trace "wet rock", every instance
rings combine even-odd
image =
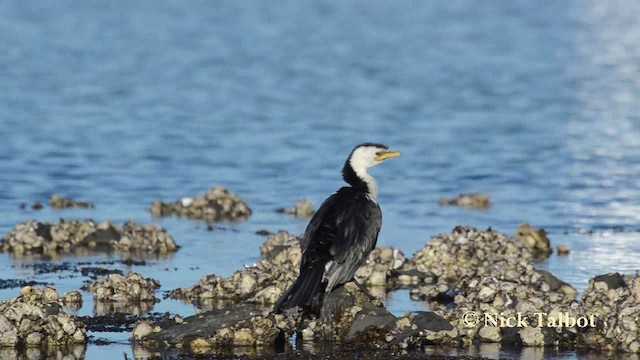
[[[82,306],[83,301],[82,296],[82,294],[78,291],[70,291],[66,293],[62,299],[62,304],[66,307],[75,310],[79,310]]]
[[[525,280],[533,268],[533,257],[531,251],[527,248],[520,246],[503,234],[495,231],[481,231],[477,229],[468,227],[456,227],[451,234],[443,234],[433,237],[424,248],[417,252],[410,262],[417,271],[437,277],[439,284],[457,284],[465,280],[490,276],[507,278],[515,280]]]
[[[293,283],[298,276],[301,256],[300,238],[283,231],[281,231],[267,239],[261,248],[262,258],[257,263],[242,270],[236,271],[232,276],[225,278],[215,275],[209,275],[202,277],[198,284],[188,288],[176,289],[170,292],[169,297],[189,301],[206,310],[211,310],[220,305],[219,301],[223,301],[228,304],[243,301],[247,301],[264,305],[274,305],[280,297]],[[382,294],[394,286],[396,274],[396,269],[403,269],[406,263],[406,258],[399,249],[387,248],[380,248],[373,251],[370,256],[367,264],[358,270],[356,277],[363,284],[371,286],[378,286],[383,289]]]
[[[45,344],[56,346],[68,345],[75,343],[86,343],[86,328],[74,318],[61,311],[60,300],[58,293],[55,289],[50,287],[38,288],[28,286],[23,288],[19,296],[0,303],[0,345],[4,347],[40,347]]]
[[[616,289],[627,286],[622,275],[618,273],[610,273],[606,274],[597,276],[592,279],[595,288],[602,290],[607,291],[611,289]]]
[[[471,194],[463,194],[456,198],[447,199],[445,198],[439,200],[439,205],[444,206],[454,205],[455,206],[475,208],[482,209],[486,209],[491,206],[490,197],[488,194],[482,193],[473,193]]]
[[[537,259],[546,259],[553,251],[546,233],[543,229],[538,229],[533,227],[526,223],[522,223],[518,228],[514,240],[519,243],[532,250],[532,252]]]
[[[92,203],[85,201],[78,201],[71,199],[62,197],[54,193],[49,201],[49,204],[52,208],[61,209],[76,207],[81,208],[94,208],[94,205]]]
[[[579,334],[578,343],[589,348],[615,350],[619,350],[627,352],[639,352],[638,339],[640,339],[640,327],[638,321],[640,317],[640,274],[628,275],[623,276],[617,273],[599,275],[590,280],[588,288],[584,292],[582,302],[585,316],[594,316],[594,325],[583,328]]]
[[[299,218],[308,218],[312,216],[315,212],[315,208],[313,202],[309,200],[298,200],[293,208],[286,208],[278,209],[277,212],[282,213],[293,215]]]
[[[193,219],[200,219],[210,221],[242,221],[250,217],[252,212],[247,203],[234,194],[229,192],[226,188],[216,187],[205,194],[194,198],[182,198],[173,203],[166,203],[159,201],[153,202],[150,210],[153,215],[158,217],[176,215],[186,217]]]
[[[113,247],[117,250],[127,252],[145,252],[165,254],[177,251],[178,247],[173,238],[163,229],[154,225],[147,225],[143,226],[132,222],[126,222],[121,230],[121,236],[117,242],[113,243]]]
[[[153,303],[157,300],[154,294],[156,289],[160,288],[160,283],[156,280],[142,277],[139,273],[129,273],[126,277],[119,274],[111,274],[105,279],[99,279],[90,284],[85,287],[86,290],[92,292],[94,296],[94,301],[103,302],[111,302],[128,304],[129,303],[149,302]]]
[[[275,304],[279,298],[295,280],[298,276],[301,253],[298,238],[285,232],[280,232],[268,238],[261,248],[262,257],[256,264],[236,272],[228,278],[223,278],[216,275],[208,275],[201,278],[200,282],[193,287],[173,290],[169,296],[173,298],[187,300],[209,310],[215,308],[217,303],[221,300],[227,303],[235,303],[241,301],[248,301],[265,305]]]
[[[176,346],[188,348],[194,348],[227,347],[235,345],[254,345],[258,343],[274,343],[279,333],[277,326],[279,322],[285,323],[284,317],[271,314],[265,316],[257,306],[248,304],[239,304],[220,310],[213,310],[184,318],[182,324],[169,320],[154,324],[143,322],[137,324],[133,332],[135,340],[148,346],[161,345]]]
[[[418,312],[417,314],[409,313],[398,319],[390,330],[385,336],[385,341],[390,344],[399,346],[402,349],[420,349],[428,345],[457,345],[458,330],[447,320],[435,313],[431,312]]]
[[[181,322],[169,321],[153,324],[139,324],[134,331],[136,341],[150,347],[165,344],[171,346],[188,348],[194,351],[198,349],[219,349],[231,346],[272,346],[278,342],[286,342],[292,338],[297,331],[304,339],[351,340],[359,338],[361,334],[376,330],[386,332],[386,328],[395,322],[396,318],[391,314],[377,301],[372,302],[355,284],[349,283],[324,296],[323,304],[317,315],[308,312],[303,318],[297,309],[288,310],[285,314],[275,314],[263,311],[260,307],[247,303],[232,305],[223,309],[204,312],[197,315],[184,318]]]
[[[568,246],[563,244],[559,244],[556,248],[558,255],[560,255],[564,256],[569,254],[570,252],[570,250]]]
[[[410,261],[417,271],[433,274],[434,283],[421,285],[412,289],[412,297],[431,301],[430,306],[440,315],[447,319],[458,330],[458,340],[467,345],[471,344],[478,339],[487,342],[499,342],[512,346],[532,343],[529,339],[523,340],[520,333],[510,333],[507,327],[496,325],[492,329],[478,323],[470,326],[463,321],[465,314],[470,312],[481,316],[489,314],[495,317],[499,323],[500,319],[521,316],[533,318],[536,313],[568,313],[576,317],[582,313],[576,298],[577,290],[548,272],[535,269],[534,255],[533,250],[522,242],[513,240],[500,233],[493,231],[482,231],[472,228],[457,227],[451,234],[439,235],[435,237]],[[543,337],[546,345],[571,342],[571,330],[562,329]]]
[[[44,254],[51,256],[60,253],[67,253],[84,249],[88,249],[108,251],[116,250],[121,252],[143,254],[147,253],[164,254],[176,251],[178,247],[173,239],[165,230],[154,225],[143,226],[129,221],[121,228],[109,222],[105,222],[97,225],[92,220],[82,221],[73,220],[69,221],[61,220],[60,222],[52,224],[38,222],[34,221],[20,224],[1,239],[0,250],[4,252],[11,252],[16,255],[33,254]]]

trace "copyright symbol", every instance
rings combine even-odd
[[[462,318],[462,322],[464,326],[469,327],[469,328],[474,327],[478,324],[479,320],[479,317],[477,313],[473,311],[468,311],[463,314]]]

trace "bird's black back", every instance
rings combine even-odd
[[[311,220],[306,230],[302,244],[303,255],[300,269],[311,266],[325,266],[329,264],[323,276],[328,280],[327,291],[331,290],[336,286],[352,279],[356,271],[364,262],[375,246],[382,221],[382,216],[378,204],[370,199],[362,189],[350,187],[344,187],[325,200]]]

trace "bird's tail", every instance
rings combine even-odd
[[[292,286],[287,290],[274,307],[274,312],[279,313],[287,309],[294,308],[298,306],[305,307],[309,307],[313,305],[313,299],[324,291],[324,285],[323,281],[324,267],[309,267],[301,270],[301,272],[299,276]]]

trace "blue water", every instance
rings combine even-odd
[[[92,218],[98,221],[156,223],[166,228],[182,247],[178,253],[130,269],[161,280],[163,291],[192,285],[204,274],[228,275],[257,259],[263,238],[254,234],[259,229],[303,232],[306,221],[274,213],[274,209],[292,205],[297,199],[308,198],[317,204],[343,184],[338,173],[352,146],[365,141],[383,142],[404,155],[371,171],[379,181],[384,223],[378,244],[398,247],[410,256],[434,234],[450,231],[456,224],[491,227],[512,235],[522,221],[547,230],[553,244],[566,244],[572,249],[569,257],[554,256],[539,265],[583,291],[592,275],[613,271],[635,272],[640,251],[640,46],[639,3],[634,1],[606,2],[592,1],[484,2],[473,5],[463,1],[347,2],[336,0],[294,2],[50,1],[31,2],[11,1],[0,3],[0,234],[27,220],[56,221],[60,218]],[[227,229],[209,232],[203,224],[181,219],[152,219],[147,210],[153,200],[171,201],[204,192],[215,185],[224,185],[247,201],[255,213],[246,223],[222,225]],[[50,281],[63,292],[79,288],[87,278],[76,273],[34,275],[21,261],[1,253],[0,277]],[[19,203],[45,202],[54,193],[95,202],[95,210],[20,210]],[[467,192],[488,192],[494,206],[485,212],[438,206],[437,199]],[[125,344],[88,347],[87,358],[107,358],[132,352],[121,333],[113,338]],[[393,295],[389,305],[397,313],[424,307],[402,292]],[[175,301],[163,301],[153,310],[192,315],[193,308]],[[118,256],[97,255],[62,259],[57,262],[102,262]],[[85,305],[78,314],[92,314],[91,297],[85,293]],[[3,299],[17,295],[19,289],[0,290]]]

